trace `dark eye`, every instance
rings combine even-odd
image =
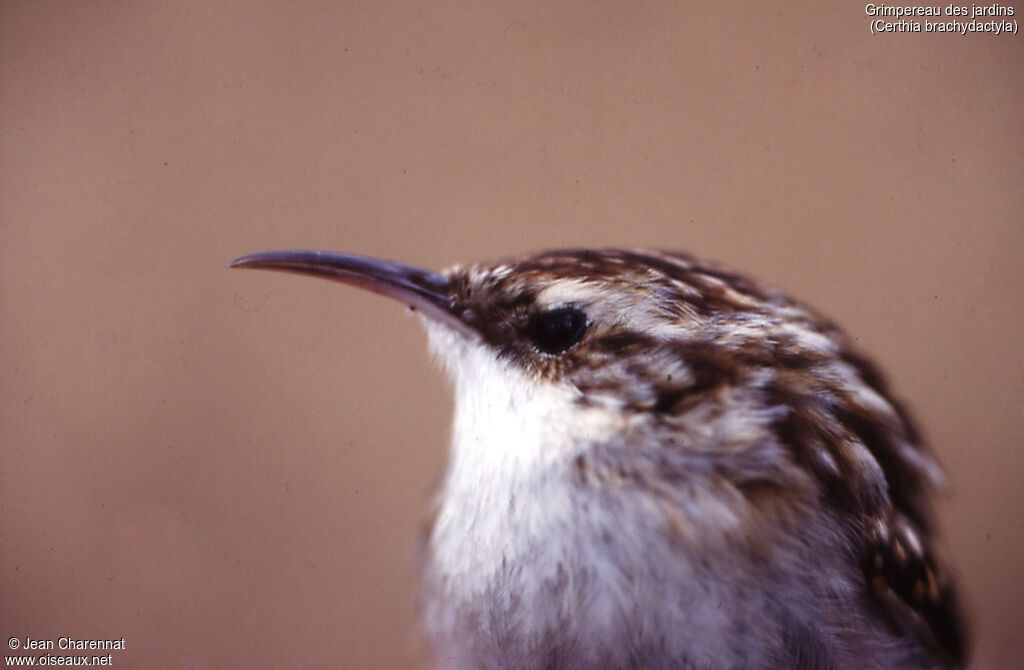
[[[536,314],[532,317],[528,327],[528,336],[539,351],[550,354],[555,354],[563,352],[580,340],[586,328],[586,314],[576,307],[563,307]]]

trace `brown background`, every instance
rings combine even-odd
[[[450,401],[441,374],[432,371],[418,326],[398,305],[330,283],[267,273],[226,271],[225,262],[247,251],[299,247],[355,251],[432,267],[558,245],[631,245],[690,249],[782,286],[838,318],[887,369],[951,472],[952,496],[941,507],[943,528],[974,618],[977,668],[1007,668],[1024,657],[1021,628],[1024,478],[1024,347],[1022,37],[870,33],[863,6],[855,3],[493,2],[470,3],[3,2],[0,8],[0,631],[6,637],[127,638],[115,668],[409,667],[423,664],[426,647],[415,631],[413,548],[421,509],[443,466]]]

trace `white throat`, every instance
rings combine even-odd
[[[521,482],[570,461],[581,448],[606,436],[612,428],[613,415],[590,409],[579,403],[579,392],[571,386],[536,379],[512,365],[498,359],[488,346],[424,317],[432,352],[444,365],[454,385],[455,401],[451,461],[447,485],[456,489],[463,487],[493,487],[505,482]]]

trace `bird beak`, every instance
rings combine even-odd
[[[285,250],[250,254],[233,260],[227,267],[277,270],[322,277],[365,289],[399,300],[442,322],[464,329],[466,325],[461,317],[463,310],[449,295],[450,282],[443,274],[386,260],[351,254],[302,250]]]

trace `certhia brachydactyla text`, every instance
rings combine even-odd
[[[834,324],[779,292],[684,254],[625,250],[547,252],[438,273],[355,255],[302,251],[269,252],[239,258],[231,266],[276,269],[328,277],[396,298],[420,310],[432,346],[454,380],[456,401],[451,458],[424,544],[423,617],[442,665],[455,668],[950,668],[963,664],[964,642],[951,581],[934,552],[928,495],[942,475],[873,365],[855,351]]]

